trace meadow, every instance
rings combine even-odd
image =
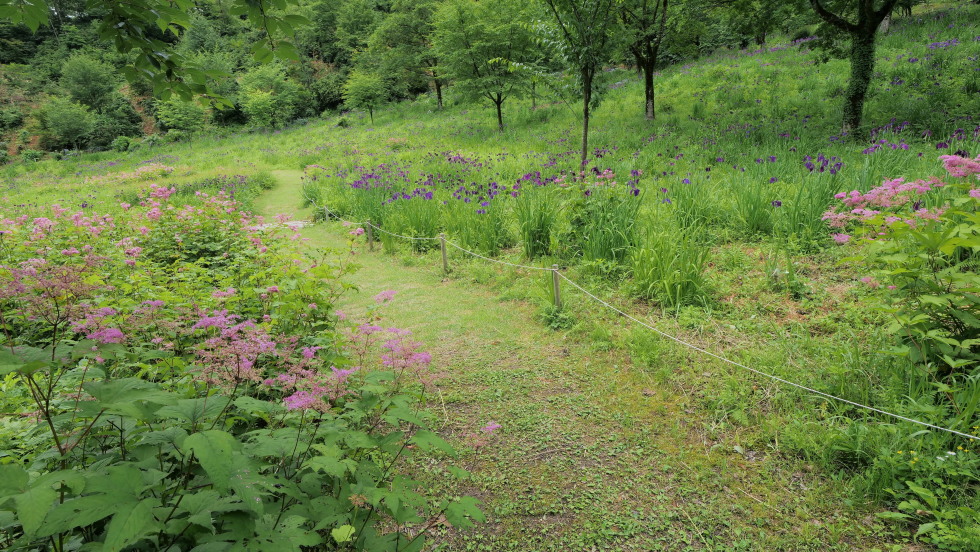
[[[284,518],[296,548],[316,539],[306,522],[329,511],[335,545],[372,538],[363,528],[374,518],[379,535],[428,533],[449,549],[681,549],[740,550],[914,549],[919,543],[946,550],[975,550],[980,538],[980,466],[975,441],[877,414],[752,375],[632,324],[567,286],[562,309],[552,303],[551,274],[493,265],[451,249],[450,285],[477,309],[514,309],[536,319],[540,329],[528,330],[489,313],[464,317],[473,333],[533,334],[544,343],[561,335],[571,368],[551,368],[545,379],[578,391],[541,398],[567,424],[557,431],[589,452],[569,466],[556,457],[529,397],[542,392],[525,365],[509,377],[452,361],[458,380],[445,386],[440,409],[475,409],[484,421],[500,421],[503,436],[447,423],[432,432],[422,406],[437,409],[420,345],[390,330],[400,362],[380,360],[372,318],[390,307],[435,342],[441,333],[421,328],[438,315],[402,307],[385,296],[356,303],[348,289],[411,278],[424,295],[439,295],[439,241],[412,241],[378,234],[385,255],[364,258],[364,277],[345,264],[353,248],[364,256],[363,234],[332,219],[368,221],[393,234],[425,239],[441,235],[484,257],[560,270],[602,299],[696,346],[830,395],[964,433],[980,435],[980,375],[976,370],[976,179],[980,149],[980,39],[975,24],[980,6],[959,6],[896,22],[879,44],[877,72],[866,110],[867,136],[841,136],[838,131],[847,64],[808,49],[809,39],[776,38],[758,50],[726,51],[657,75],[657,121],[643,121],[642,80],[623,68],[605,72],[608,91],[594,116],[590,164],[578,166],[576,109],[565,100],[510,105],[506,130],[498,132],[490,107],[466,104],[437,110],[431,97],[374,112],[333,114],[280,131],[204,135],[182,142],[0,167],[3,277],[34,289],[0,296],[15,317],[2,326],[24,336],[4,358],[2,412],[38,412],[39,425],[4,416],[1,460],[32,455],[34,472],[76,461],[123,480],[150,461],[168,475],[123,498],[66,478],[60,490],[103,506],[110,500],[149,512],[171,510],[166,523],[137,535],[186,545],[233,541],[244,520],[271,535]],[[630,489],[633,467],[652,458],[672,476],[681,464],[694,474],[684,484],[724,487],[748,471],[757,491],[712,498],[702,512],[663,515],[685,501],[684,492],[656,502],[656,488]],[[247,464],[264,473],[256,512],[227,507],[222,539],[204,524],[178,524],[201,513],[176,499],[210,480],[228,505],[252,490],[216,481]],[[0,518],[6,543],[49,542],[55,550],[102,538],[85,533],[117,510],[73,526],[62,513]],[[40,295],[58,305],[65,296],[43,294],[36,258],[77,269],[69,303],[81,313],[67,336],[68,318],[41,316]],[[226,361],[238,353],[281,371],[278,388],[252,376],[182,376],[196,383],[170,387],[179,366]],[[315,405],[295,379],[314,357],[335,367],[335,382],[358,385]],[[267,239],[247,211],[268,213],[273,206],[322,223]],[[405,447],[433,454],[408,459],[404,468],[437,498],[416,496],[388,478]],[[592,481],[591,492],[561,480],[563,471],[596,468],[606,470],[610,482]],[[324,435],[298,411],[344,411],[343,423]],[[48,489],[13,487],[5,510],[54,496]],[[551,352],[525,340],[507,354],[546,365]],[[246,443],[234,465],[218,466],[208,452],[234,448],[220,432]],[[353,511],[312,500],[320,488],[344,488]],[[176,437],[154,426],[174,419],[211,431]],[[591,423],[609,430],[622,464],[593,440]],[[543,451],[543,467],[520,458],[522,433]],[[365,318],[349,327],[331,311],[347,301]],[[181,305],[146,327],[155,300]],[[476,502],[456,495],[479,496],[489,523],[470,528]],[[48,365],[6,370],[35,353],[51,356]],[[338,473],[307,458],[354,459]],[[443,298],[439,323],[453,326],[454,299]],[[551,515],[564,519],[559,532],[532,520]],[[431,517],[399,510],[399,502],[432,509]],[[631,515],[645,502],[661,504],[660,512]],[[90,398],[81,410],[75,397],[85,380]],[[126,466],[98,464],[121,450]],[[269,348],[245,350],[258,331]],[[41,431],[52,423],[75,424],[74,431]],[[374,363],[370,375],[337,372]],[[207,406],[215,391],[237,400]],[[133,459],[115,432],[135,440]],[[121,542],[138,536],[113,531],[114,521],[105,530]],[[653,518],[673,540],[657,541]],[[296,485],[287,500],[272,484]],[[381,418],[394,429],[383,435],[373,433]],[[71,434],[82,446],[48,441]],[[510,487],[508,478],[527,483],[526,493]],[[37,369],[48,378],[23,387]],[[643,396],[661,402],[655,417]],[[499,353],[480,348],[481,362]]]

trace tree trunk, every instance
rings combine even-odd
[[[593,75],[588,71],[583,71],[583,133],[582,138],[581,167],[582,175],[584,180],[585,168],[588,157],[588,141],[589,125]]]
[[[846,93],[843,115],[842,132],[848,134],[859,128],[862,120],[863,108],[870,83],[873,76],[875,61],[875,28],[870,29],[862,29],[852,35],[851,64],[851,70],[850,81]]]
[[[536,110],[536,82],[532,80],[531,85],[531,103],[532,111]]]
[[[499,98],[494,100],[496,108],[497,117],[498,125],[498,129],[501,133],[504,129],[502,117],[502,106],[503,98]]]
[[[441,110],[443,107],[442,84],[440,79],[435,76],[433,80],[437,98],[437,109]]]
[[[643,65],[643,71],[645,95],[645,114],[647,120],[655,120],[655,100],[654,77],[654,61],[647,59]]]
[[[369,111],[370,119],[372,125],[374,124],[373,115],[373,107],[369,107]]]

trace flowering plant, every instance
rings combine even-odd
[[[6,550],[144,549],[287,550],[338,549],[419,550],[430,528],[441,522],[463,527],[482,517],[473,498],[431,500],[396,469],[400,461],[412,454],[456,455],[454,449],[429,429],[424,396],[430,380],[430,358],[404,329],[383,328],[377,312],[364,324],[351,324],[331,307],[349,284],[335,283],[352,268],[347,260],[300,258],[284,222],[268,225],[243,213],[228,196],[197,196],[195,205],[174,205],[173,188],[154,187],[138,206],[124,205],[114,214],[93,215],[53,206],[44,212],[11,216],[0,210],[0,378],[4,384],[0,412],[13,412],[26,423],[2,426],[0,440],[0,547]],[[208,247],[206,233],[227,238],[222,250]],[[375,298],[380,306],[393,298],[391,291]]]
[[[980,160],[951,155],[940,157],[950,177],[945,180],[937,178],[907,182],[901,178],[887,181],[866,193],[856,191],[838,194],[839,204],[825,213],[824,218],[835,231],[832,237],[841,244],[853,241],[852,233],[862,242],[865,264],[878,272],[862,279],[867,285],[884,288],[887,298],[886,310],[893,318],[892,331],[902,337],[901,352],[928,369],[940,380],[951,383],[950,379],[968,372],[980,359],[980,275],[977,271],[977,256],[980,251],[980,191],[976,187],[980,169]]]

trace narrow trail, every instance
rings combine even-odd
[[[438,465],[426,462],[412,468],[433,493],[471,494],[481,499],[489,522],[465,533],[446,528],[434,538],[451,550],[865,550],[888,546],[874,535],[881,525],[871,517],[842,509],[843,487],[818,478],[801,462],[764,454],[751,458],[712,445],[701,432],[705,422],[684,395],[657,385],[621,351],[596,351],[591,344],[548,329],[534,319],[535,307],[522,302],[502,301],[484,286],[457,277],[443,278],[436,256],[415,257],[408,265],[401,258],[360,247],[355,261],[362,266],[353,278],[361,292],[345,296],[337,307],[352,317],[364,312],[379,291],[395,290],[395,299],[383,308],[385,324],[411,330],[432,354],[440,399],[429,404],[439,417],[440,432],[455,443],[465,443],[492,421],[503,427],[483,445],[456,462],[473,473],[473,479],[461,484],[442,476]],[[257,201],[256,211],[269,215],[282,212],[306,219],[311,211],[299,209],[301,171],[275,171],[280,186]],[[335,222],[306,227],[301,232],[313,248],[345,248],[348,230]]]

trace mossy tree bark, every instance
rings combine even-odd
[[[850,35],[851,43],[850,61],[851,65],[850,79],[846,93],[842,125],[842,132],[849,135],[861,126],[864,104],[873,74],[875,62],[875,45],[876,35],[882,22],[891,12],[898,0],[883,0],[879,8],[875,10],[875,0],[845,0],[836,2],[840,8],[856,7],[857,21],[852,23],[844,17],[827,9],[822,0],[809,0],[818,15],[826,22]]]

